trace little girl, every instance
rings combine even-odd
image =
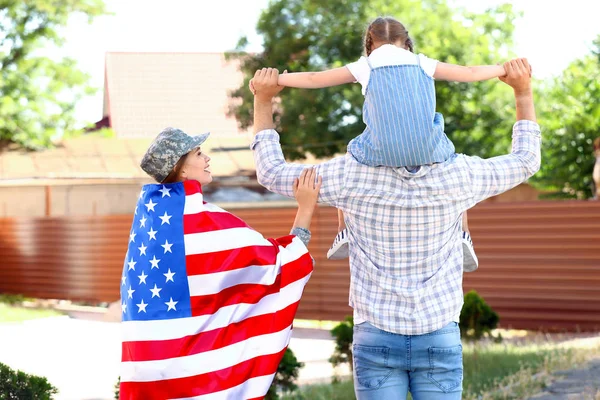
[[[283,86],[302,88],[322,88],[358,81],[362,86],[362,92],[365,97],[363,108],[363,120],[366,126],[364,132],[349,143],[348,150],[356,160],[366,165],[416,168],[421,165],[445,162],[455,151],[454,146],[444,132],[444,123],[442,115],[436,112],[434,79],[462,82],[482,81],[506,75],[504,67],[495,65],[465,67],[441,62],[413,52],[413,43],[405,27],[392,17],[377,17],[367,28],[364,39],[366,56],[346,66],[320,72],[291,73],[279,75],[278,83]],[[339,232],[327,255],[331,260],[348,257],[348,238],[342,212],[338,210]],[[477,261],[466,225],[466,215],[463,216],[463,247],[465,251],[465,272],[477,269]]]

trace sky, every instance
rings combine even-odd
[[[256,23],[262,10],[268,6],[268,0],[168,0],[105,0],[110,15],[96,18],[91,25],[83,16],[73,16],[64,31],[66,42],[61,48],[56,50],[58,55],[68,56],[76,59],[81,69],[90,75],[90,84],[100,89],[96,94],[81,101],[76,108],[76,117],[81,123],[101,120],[104,77],[104,56],[107,51],[220,52],[234,49],[240,37],[246,35],[250,41],[249,51],[261,51],[261,41],[255,32]],[[523,16],[515,23],[515,51],[518,56],[528,58],[533,67],[535,76],[542,79],[557,75],[572,61],[589,53],[593,39],[600,33],[600,25],[597,20],[600,10],[600,1],[572,0],[567,3],[537,0],[512,0],[515,9],[523,12]],[[470,11],[481,12],[487,8],[508,1],[492,0],[448,0],[451,5],[465,8]]]

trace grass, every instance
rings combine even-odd
[[[3,303],[0,303],[0,323],[11,322],[19,322],[28,320],[63,315],[55,310],[49,309],[31,309],[7,304]]]
[[[592,356],[600,355],[600,347],[584,348],[570,347],[566,345],[559,345],[552,343],[534,343],[524,345],[502,344],[464,344],[463,359],[464,370],[463,393],[463,400],[493,400],[516,399],[532,395],[542,390],[552,371],[574,367],[583,363]],[[346,380],[339,383],[312,385],[302,387],[297,394],[282,398],[289,400],[305,399],[316,400],[340,400],[355,399],[352,380]]]

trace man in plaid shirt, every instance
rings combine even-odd
[[[442,163],[411,168],[374,167],[360,164],[349,153],[315,166],[323,181],[319,201],[343,210],[350,235],[350,305],[354,310],[353,360],[356,398],[381,400],[405,398],[409,390],[415,400],[460,399],[462,391],[462,351],[458,321],[463,302],[461,224],[462,213],[484,199],[500,194],[522,183],[539,170],[541,135],[536,119],[531,86],[531,69],[526,59],[516,59],[503,64],[508,74],[500,80],[512,87],[515,95],[517,120],[513,128],[511,153],[488,159],[457,154]],[[255,139],[251,146],[254,151],[258,181],[269,190],[292,198],[292,182],[307,165],[285,163],[272,117],[272,99],[284,88],[277,85],[278,73],[276,69],[265,68],[257,72],[251,83],[255,95],[254,116]]]

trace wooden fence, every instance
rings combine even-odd
[[[484,203],[469,211],[469,224],[480,263],[478,271],[464,275],[464,291],[476,289],[499,314],[504,327],[566,331],[585,330],[600,330],[600,202],[570,202]],[[121,276],[132,216],[120,216],[28,218],[0,218],[0,292],[23,294],[30,297],[66,299],[96,302],[118,301]],[[312,223],[313,239],[309,247],[316,260],[316,267],[299,307],[298,318],[340,320],[352,313],[348,303],[349,274],[347,260],[330,261],[324,256],[336,232],[337,222],[336,209],[319,206]],[[295,215],[295,208],[250,208],[231,210],[268,238],[288,234]]]

